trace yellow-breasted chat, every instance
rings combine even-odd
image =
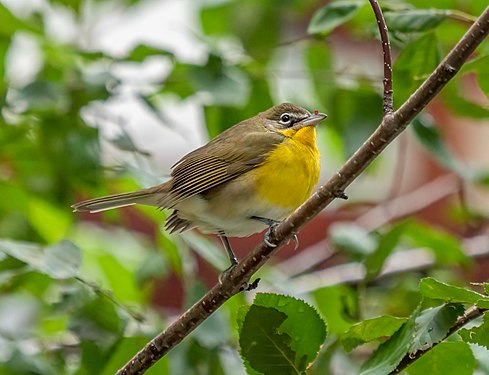
[[[245,237],[269,227],[265,240],[275,224],[283,220],[307,199],[318,181],[320,168],[319,151],[317,147],[315,126],[328,116],[316,111],[312,113],[305,109],[289,103],[282,103],[237,124],[226,130],[206,144],[186,155],[172,167],[171,179],[160,185],[132,192],[113,195],[80,202],[72,206],[75,212],[83,211],[96,212],[138,204],[147,205],[174,210],[166,220],[165,228],[171,232],[183,231],[196,227],[205,233],[219,234],[233,266],[237,261],[227,237]]]

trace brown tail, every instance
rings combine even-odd
[[[155,188],[144,189],[132,192],[113,195],[93,199],[77,203],[71,206],[73,208],[73,212],[87,212],[94,213],[111,209],[124,207],[136,204],[142,204],[154,206],[158,206],[161,199],[165,197],[167,193],[165,187],[165,183]]]

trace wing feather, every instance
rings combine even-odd
[[[173,167],[170,193],[160,202],[163,207],[172,207],[182,200],[204,192],[221,184],[231,180],[261,164],[265,159],[268,153],[284,140],[283,134],[266,130],[262,126],[245,121],[227,130],[204,146],[186,155],[178,162]]]

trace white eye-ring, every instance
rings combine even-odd
[[[286,125],[290,123],[291,121],[291,116],[287,113],[283,113],[280,117],[280,118],[279,122]]]

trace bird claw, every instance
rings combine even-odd
[[[299,245],[299,242],[298,237],[296,233],[293,233],[292,238],[292,239],[294,242],[294,251],[298,249]],[[289,242],[287,243],[290,243],[290,239]]]

